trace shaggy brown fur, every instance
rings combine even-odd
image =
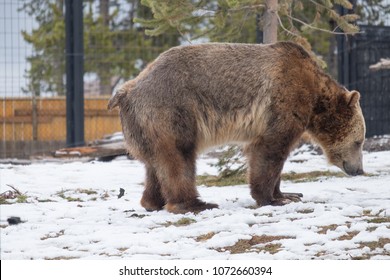
[[[125,83],[109,103],[109,109],[119,106],[122,125],[129,152],[144,163],[147,170],[145,188],[141,203],[147,210],[158,210],[164,207],[169,211],[179,213],[214,208],[218,205],[205,203],[199,200],[195,185],[196,155],[207,148],[227,143],[244,143],[249,165],[249,181],[252,195],[259,205],[282,205],[299,199],[298,194],[284,194],[280,192],[280,175],[290,150],[303,133],[307,133],[321,145],[331,162],[344,170],[347,174],[356,175],[362,173],[361,148],[365,132],[364,121],[359,105],[359,93],[348,91],[322,72],[303,48],[291,42],[280,42],[275,44],[265,45],[237,44],[210,44],[176,47],[164,52],[135,79]]]

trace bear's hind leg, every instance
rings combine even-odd
[[[157,175],[162,185],[162,193],[167,203],[165,207],[167,211],[174,213],[199,212],[204,210],[219,207],[215,204],[205,203],[199,199],[195,184],[196,166],[195,151],[192,151],[184,153],[176,147],[164,147],[164,149],[160,149],[157,157],[156,158],[157,162],[156,163]]]
[[[157,211],[163,208],[165,204],[165,200],[162,195],[161,190],[161,185],[158,179],[156,174],[156,170],[153,168],[151,164],[147,163],[145,164],[146,172],[145,189],[143,195],[141,199],[141,205],[148,211]]]

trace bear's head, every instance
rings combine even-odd
[[[316,141],[320,144],[330,163],[338,167],[348,174],[354,176],[363,174],[362,153],[363,144],[365,139],[365,122],[359,102],[360,98],[359,92],[355,91],[342,90],[344,91],[336,96],[332,103],[331,99],[319,101],[314,110],[315,115],[312,122],[313,129],[311,134]]]

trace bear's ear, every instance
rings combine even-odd
[[[357,105],[360,99],[360,93],[358,91],[354,90],[350,91],[352,92],[347,93],[347,100],[348,106],[352,107],[356,105],[356,103]]]

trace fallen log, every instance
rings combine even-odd
[[[65,148],[58,150],[54,153],[54,157],[61,158],[89,157],[96,158],[103,158],[114,157],[122,155],[127,155],[127,151],[125,147],[125,143],[122,141],[116,142],[104,144],[88,146]]]

